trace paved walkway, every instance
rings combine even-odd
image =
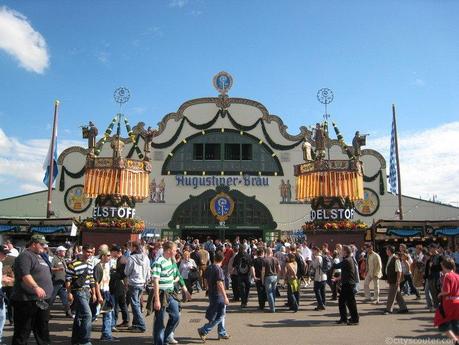
[[[227,331],[231,334],[231,339],[218,341],[216,330],[208,336],[207,344],[238,344],[243,345],[274,344],[278,345],[291,344],[357,345],[436,344],[451,344],[448,340],[439,334],[432,324],[433,314],[425,309],[424,299],[416,301],[414,296],[409,296],[405,299],[411,312],[407,314],[382,315],[383,305],[362,304],[363,296],[359,293],[358,308],[360,315],[360,326],[335,325],[335,320],[339,319],[337,301],[330,301],[325,311],[314,312],[315,302],[312,287],[302,290],[300,312],[294,313],[281,306],[285,303],[286,291],[281,290],[282,297],[277,300],[277,313],[262,312],[257,309],[256,290],[252,288],[248,309],[240,310],[239,304],[233,303],[229,306],[226,322]],[[204,317],[207,300],[202,292],[193,295],[193,300],[183,305],[181,322],[176,331],[176,339],[182,344],[197,344],[202,343],[196,331],[205,321]],[[53,344],[70,344],[71,319],[64,319],[62,311],[54,311],[50,326]],[[147,317],[148,331],[143,334],[122,333],[118,332],[113,334],[122,340],[116,344],[137,345],[152,344],[152,329],[153,317]],[[94,325],[92,336],[94,344],[99,344],[101,322],[99,318]],[[12,326],[5,325],[5,343],[11,344]],[[387,293],[383,288],[383,301]],[[35,343],[31,336],[31,343]]]

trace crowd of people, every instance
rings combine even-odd
[[[146,329],[146,317],[153,314],[153,345],[178,344],[175,335],[180,319],[181,304],[191,300],[193,292],[205,290],[209,300],[205,315],[208,322],[197,329],[197,334],[205,343],[208,333],[217,326],[218,339],[229,339],[230,335],[225,324],[226,307],[230,304],[229,293],[233,304],[239,303],[242,310],[248,307],[250,289],[256,288],[258,309],[274,313],[281,307],[286,307],[294,313],[299,310],[302,289],[312,286],[316,301],[315,311],[320,312],[328,307],[327,300],[338,300],[339,318],[335,323],[353,326],[360,324],[356,295],[363,280],[364,303],[382,304],[379,281],[385,276],[388,284],[388,294],[382,314],[409,313],[405,299],[410,295],[421,300],[420,290],[424,292],[426,308],[435,313],[434,324],[457,344],[459,340],[459,276],[456,271],[459,266],[459,249],[453,252],[432,244],[427,247],[418,244],[412,251],[404,243],[397,248],[388,245],[382,258],[370,242],[359,248],[354,245],[317,246],[304,241],[296,243],[281,241],[266,243],[260,240],[213,240],[209,238],[203,244],[196,240],[177,240],[134,241],[123,244],[103,244],[96,248],[90,244],[70,246],[69,244],[58,247],[51,253],[44,235],[34,234],[21,254],[9,240],[0,249],[0,268],[3,272],[0,305],[0,345],[6,318],[14,327],[12,345],[27,344],[30,333],[34,334],[37,344],[50,344],[49,323],[50,311],[58,296],[65,315],[73,320],[71,345],[91,345],[93,323],[98,318],[102,319],[101,341],[117,342],[114,332],[144,333]],[[282,291],[286,291],[285,304],[277,302]],[[399,308],[394,310],[395,302]]]

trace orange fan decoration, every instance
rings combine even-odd
[[[132,197],[137,200],[142,200],[149,196],[149,171],[145,170],[147,162],[127,159],[120,161],[119,167],[113,167],[111,158],[95,158],[94,163],[94,167],[90,168],[86,168],[84,184],[84,192],[86,197],[90,198],[94,198],[100,195],[116,195]]]
[[[363,178],[362,165],[360,161],[352,160],[318,160],[294,166],[294,173],[296,177],[296,200],[311,200],[318,197],[339,197],[348,198],[353,201],[362,199],[364,198],[363,189]]]

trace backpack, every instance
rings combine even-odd
[[[297,277],[300,278],[301,278],[306,275],[306,266],[305,262],[302,257],[298,254],[295,254],[295,258],[297,265]]]
[[[239,274],[244,275],[249,273],[250,267],[248,262],[244,255],[243,254],[239,261],[237,268],[238,275]]]
[[[321,270],[323,273],[327,273],[332,269],[332,265],[333,266],[331,257],[330,257],[326,255],[322,256],[322,263]]]

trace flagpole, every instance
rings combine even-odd
[[[396,159],[397,177],[398,196],[399,218],[401,220],[403,220],[402,202],[401,185],[400,165],[399,160],[398,139],[397,130],[396,117],[395,106],[393,103],[392,107],[393,117],[394,130],[395,148]]]
[[[51,141],[50,162],[50,167],[48,183],[47,205],[46,218],[50,218],[51,214],[51,206],[52,202],[51,199],[53,179],[54,169],[54,147],[55,147],[57,118],[59,103],[57,99],[54,104],[54,111],[53,128]]]

